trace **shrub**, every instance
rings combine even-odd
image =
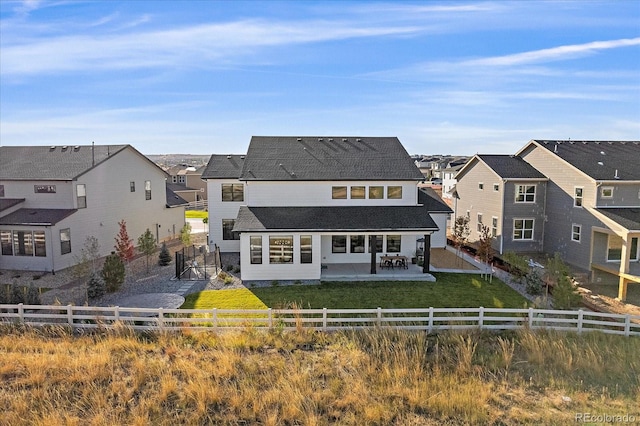
[[[567,276],[562,276],[554,287],[553,290],[553,304],[556,309],[570,309],[580,306],[582,298],[575,287]]]
[[[521,282],[524,277],[526,276],[530,269],[527,259],[511,251],[507,251],[509,252],[505,252],[502,258],[504,262],[508,265],[508,270],[510,274],[512,274],[517,281]]]
[[[87,285],[87,295],[89,299],[94,299],[100,297],[106,293],[106,288],[105,283],[102,279],[98,274],[92,274],[89,278]]]
[[[221,270],[218,274],[218,279],[222,280],[223,281],[229,276],[226,272],[222,271]]]
[[[172,261],[172,257],[167,247],[166,248],[166,243],[163,242],[159,256],[159,263],[161,266],[165,266],[169,265]]]
[[[275,287],[279,286],[279,281],[277,280],[272,280],[271,282],[271,286]]]
[[[33,286],[29,286],[26,293],[25,298],[25,302],[23,303],[30,305],[40,305],[41,303],[39,291],[37,287]]]
[[[240,273],[241,270],[239,266],[235,266],[233,270],[234,273]]]
[[[225,268],[226,271],[232,271],[234,267],[232,266],[234,265],[227,265]]]
[[[17,284],[13,284],[11,287],[10,296],[10,303],[13,304],[18,304],[23,303],[25,302],[25,298],[24,287]]]
[[[532,268],[524,277],[524,281],[526,292],[531,295],[538,295],[542,294],[543,288],[544,283],[538,271]]]
[[[114,251],[106,258],[102,273],[102,277],[104,280],[107,292],[114,292],[119,289],[125,278],[125,268],[122,259]]]
[[[232,276],[227,275],[225,279],[224,280],[224,284],[227,285],[233,284],[234,280]]]

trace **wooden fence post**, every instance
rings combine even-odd
[[[578,319],[577,330],[578,334],[580,334],[582,333],[583,323],[583,317],[584,311],[581,309],[579,309],[578,314]]]
[[[478,324],[480,329],[484,328],[483,327],[484,315],[484,307],[480,307],[479,310],[479,315]]]
[[[71,304],[68,304],[67,307],[67,318],[69,326],[73,327],[73,308]]]
[[[120,317],[119,306],[115,306],[114,309],[114,317],[116,322],[120,320]]]
[[[323,331],[326,331],[327,329],[327,308],[323,308],[322,320],[322,327]]]
[[[270,329],[273,328],[273,321],[272,308],[268,308],[268,326]]]

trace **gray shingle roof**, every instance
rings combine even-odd
[[[535,140],[540,146],[545,148],[594,179],[599,180],[640,180],[640,141],[566,141],[544,140]]]
[[[0,225],[50,226],[54,225],[77,211],[76,209],[49,209],[27,208],[22,208],[1,218],[0,219]]]
[[[15,206],[25,201],[24,197],[19,199],[7,198],[0,198],[0,212]]]
[[[281,231],[332,231],[339,232],[360,231],[364,232],[373,231],[435,231],[439,229],[423,206],[356,206],[334,207],[253,207],[241,206],[235,224],[234,231],[242,232]]]
[[[245,160],[245,155],[212,155],[206,167],[202,173],[201,179],[237,179],[240,177]]]
[[[171,189],[170,184],[166,184],[166,205],[169,207],[175,207],[185,205],[189,204],[188,203],[188,202],[177,194]]]
[[[486,155],[482,154],[477,156],[492,169],[502,178],[507,179],[539,179],[543,180],[547,178],[539,171],[520,157],[511,155]]]
[[[640,208],[598,208],[596,210],[622,226],[628,230],[636,231],[640,230]]]
[[[400,142],[397,137],[344,137],[340,136],[300,137],[275,137],[254,136],[251,140],[241,176],[241,180],[420,180],[424,178]]]
[[[8,146],[0,147],[0,179],[5,180],[72,180],[92,168],[94,159],[96,165],[104,161],[130,145],[95,145],[93,156],[91,144],[81,146],[68,146],[63,150],[63,146]]]
[[[441,198],[432,188],[428,187],[420,187],[418,193],[418,203],[424,205],[428,212],[439,213],[453,213],[453,211]]]

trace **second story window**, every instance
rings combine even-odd
[[[384,197],[384,186],[370,186],[369,189],[369,199],[383,199]]]
[[[333,186],[332,189],[332,199],[347,199],[347,187],[345,186]]]
[[[499,191],[499,184],[493,184],[493,190],[495,191]]]
[[[536,185],[516,185],[516,189],[515,202],[518,203],[531,203],[535,202],[535,197]]]
[[[76,186],[77,196],[77,207],[78,209],[82,209],[87,207],[86,200],[86,188],[85,184],[79,184]]]
[[[4,185],[0,185],[0,198],[5,197],[5,190]]]
[[[577,188],[574,188],[574,207],[582,207],[583,203],[583,188],[579,187],[575,187]]]
[[[483,222],[483,215],[482,213],[478,213],[477,216],[477,230],[479,233],[482,232]]]
[[[479,190],[483,190],[484,188],[484,184],[480,182],[479,184],[478,182],[478,188]]]
[[[151,200],[151,181],[147,180],[146,182],[145,180],[145,199],[147,200]]]
[[[350,195],[351,199],[365,199],[365,195],[366,195],[364,186],[351,186],[350,191]]]
[[[130,192],[135,192],[135,183],[136,182],[132,181],[130,183]]]
[[[604,198],[612,198],[613,196],[613,187],[602,187],[601,190],[601,197]]]
[[[390,199],[402,199],[402,186],[388,186],[387,191],[387,198]]]
[[[240,183],[237,184],[221,184],[222,196],[222,202],[244,202],[244,185]]]

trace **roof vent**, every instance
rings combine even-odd
[[[80,148],[80,147],[81,146],[77,145],[73,147],[74,151],[74,152],[78,152]]]
[[[333,138],[331,138],[327,139],[331,142],[333,142]]]
[[[53,151],[56,149],[56,146],[50,146],[50,149],[48,150]]]
[[[323,138],[318,138],[318,141],[321,142],[323,141]]]
[[[347,138],[343,138],[342,140],[343,142],[347,142],[348,139]]]
[[[604,151],[600,151],[600,152],[601,155],[605,155],[605,152]]]
[[[292,177],[296,177],[296,176],[295,172],[291,172],[290,175]]]
[[[302,141],[302,138],[297,138],[297,141],[300,142]]]
[[[68,149],[68,146],[62,146],[61,150],[64,152]]]
[[[243,159],[244,161],[245,157],[243,154],[241,157],[240,155],[240,159]]]
[[[230,159],[233,157],[231,155],[226,155],[228,156],[225,158]]]
[[[601,166],[605,165],[604,164],[603,162],[599,161],[597,164]]]
[[[357,142],[361,142],[363,140],[361,138],[357,138],[356,140]]]
[[[620,179],[620,177],[618,173],[618,169],[615,169],[615,173],[614,178],[616,179]]]
[[[558,152],[557,148],[558,150],[558,145],[557,143],[554,147],[554,153],[557,153]]]

